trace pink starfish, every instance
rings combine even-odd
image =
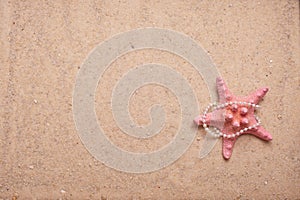
[[[266,131],[263,127],[259,125],[258,120],[254,114],[256,105],[259,103],[268,91],[268,88],[263,88],[259,89],[253,93],[246,97],[237,97],[232,94],[225,83],[222,78],[217,78],[217,89],[219,96],[219,104],[227,104],[219,110],[214,111],[205,115],[200,116],[196,117],[194,121],[197,125],[201,125],[205,124],[213,126],[219,129],[223,134],[223,158],[228,159],[232,156],[233,147],[238,137],[245,134],[251,134],[263,140],[268,141],[272,140],[271,134]],[[221,115],[219,114],[221,109]],[[232,133],[238,133],[235,135]]]

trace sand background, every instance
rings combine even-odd
[[[299,121],[300,107],[299,26],[299,2],[295,0],[285,1],[280,0],[242,1],[117,1],[26,1],[0,0],[0,59],[0,197],[4,199],[200,199],[300,199],[300,145]],[[266,143],[252,136],[243,136],[238,139],[231,159],[227,162],[222,158],[220,141],[205,160],[199,160],[198,154],[204,138],[204,130],[200,129],[194,142],[187,152],[173,164],[159,171],[145,174],[129,174],[108,168],[89,154],[78,137],[73,119],[72,108],[72,94],[76,76],[81,64],[90,51],[98,44],[116,34],[142,27],[157,27],[171,29],[188,35],[199,43],[210,55],[228,85],[235,94],[244,95],[262,86],[269,86],[271,89],[261,104],[264,108],[257,114],[261,117],[263,125],[273,135],[273,142]],[[170,53],[157,50],[144,50],[130,53],[116,60],[103,76],[97,92],[96,107],[98,119],[107,124],[104,129],[114,143],[125,149],[140,152],[152,151],[167,143],[171,139],[178,127],[179,114],[179,105],[174,96],[167,90],[154,85],[142,88],[133,96],[130,106],[131,113],[138,124],[146,124],[150,121],[146,111],[155,101],[166,105],[167,120],[165,129],[156,137],[148,141],[135,140],[123,134],[114,123],[109,106],[111,90],[120,76],[132,67],[149,62],[163,63],[172,66],[186,77],[197,93],[201,110],[210,102],[208,91],[203,80],[186,61]]]

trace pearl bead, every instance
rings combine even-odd
[[[232,126],[236,128],[240,127],[240,123],[238,121],[234,121],[232,124]]]
[[[226,100],[231,100],[231,95],[227,95],[225,96]]]
[[[233,106],[232,104],[232,109],[230,109],[234,112],[236,112],[238,108],[238,107],[235,103]]]
[[[245,125],[249,123],[249,120],[246,118],[242,118],[241,123]]]
[[[242,115],[246,115],[248,113],[248,109],[246,107],[242,107],[240,113]]]
[[[233,117],[233,115],[229,113],[229,114],[226,115],[225,118],[226,121],[232,121]]]

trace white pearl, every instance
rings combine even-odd
[[[207,124],[204,123],[203,126],[205,128],[207,128]]]

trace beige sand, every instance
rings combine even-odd
[[[4,199],[199,199],[300,199],[300,150],[299,118],[300,84],[299,49],[299,4],[297,0],[285,1],[193,1],[111,1],[16,1],[0,0],[0,35],[1,39],[0,96],[0,197]],[[146,174],[128,174],[108,168],[91,156],[82,144],[75,129],[72,113],[72,93],[77,72],[86,55],[99,43],[115,34],[141,27],[157,27],[171,29],[189,35],[207,50],[231,89],[235,94],[246,95],[251,91],[262,86],[269,86],[271,89],[261,104],[263,108],[259,113],[264,127],[273,134],[273,142],[266,143],[252,136],[244,136],[238,139],[231,159],[227,162],[222,158],[220,141],[208,157],[203,160],[198,160],[198,154],[203,142],[204,130],[200,128],[197,137],[188,151],[175,163],[159,171]],[[197,92],[200,109],[204,108],[210,100],[202,78],[194,73],[192,66],[175,55],[157,50],[145,50],[127,54],[114,62],[103,76],[97,93],[96,108],[99,120],[107,124],[104,129],[116,145],[131,151],[144,152],[155,150],[169,141],[178,127],[179,108],[175,98],[166,89],[153,86],[143,88],[133,97],[130,109],[137,123],[144,124],[149,123],[149,117],[145,112],[153,102],[160,102],[167,106],[167,125],[161,134],[148,141],[135,140],[122,134],[114,122],[109,107],[111,90],[118,78],[129,69],[139,64],[150,62],[168,64],[182,73]],[[152,94],[156,88],[158,93]]]

